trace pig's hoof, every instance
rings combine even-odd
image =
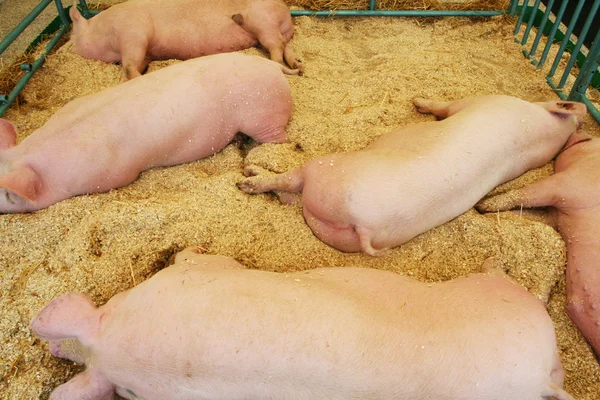
[[[255,185],[248,179],[243,180],[243,181],[236,183],[236,186],[242,191],[248,194],[257,194],[256,190]]]
[[[256,165],[247,165],[244,169],[244,176],[249,177],[260,175],[265,173],[264,169]]]
[[[481,272],[501,276],[505,276],[505,272],[503,264],[501,260],[495,256],[491,256],[486,259],[481,266]]]
[[[475,209],[480,213],[484,214],[487,213],[499,211],[498,210],[493,208],[491,204],[484,201],[475,205]]]
[[[429,100],[421,98],[413,98],[413,103],[417,109],[418,112],[423,113],[430,113],[431,111],[430,104],[431,106],[431,100]]]

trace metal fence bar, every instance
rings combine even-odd
[[[580,100],[578,100],[582,102],[587,106],[588,110],[594,119],[600,124],[600,112],[595,106],[586,96],[582,96]]]
[[[524,18],[525,12],[527,8],[527,1],[529,0],[523,0],[523,4],[521,9],[519,13],[519,15],[513,34],[516,35],[517,35],[520,29],[522,22]]]
[[[86,2],[86,0],[79,0],[79,1],[82,11],[83,16],[87,19],[88,18],[90,18],[91,14]]]
[[[558,87],[562,89],[564,86],[571,70],[575,62],[591,25],[594,17],[600,5],[600,0],[596,0],[593,5],[591,10],[579,36],[579,39],[574,49],[571,53],[571,56],[559,83]]]
[[[578,19],[585,0],[579,0],[579,2],[571,17],[571,21],[568,27],[558,52],[556,56],[555,60],[547,77],[553,77],[555,73],[559,63],[569,41],[575,25]]]
[[[541,0],[536,0],[532,9],[526,29],[521,42],[521,45],[525,45],[529,36],[531,30],[533,26],[534,19],[537,12],[538,11]]]
[[[518,0],[511,0],[511,2],[509,8],[509,12],[508,10],[509,15],[514,16],[516,13],[516,9],[518,4]]]
[[[55,3],[61,22],[62,25],[69,25],[70,22],[65,11],[61,0],[55,0]]]
[[[63,35],[67,32],[70,27],[69,25],[63,25],[58,31],[50,42],[46,46],[44,52],[31,64],[31,68],[27,71],[10,93],[8,96],[2,96],[5,98],[0,98],[0,116],[2,116],[15,100],[26,84],[37,70],[44,62],[46,57]]]
[[[580,70],[572,89],[568,97],[569,100],[578,101],[585,96],[587,89],[590,85],[593,77],[597,70],[600,62],[600,31],[598,31],[595,37],[590,50],[584,63]]]
[[[568,0],[563,0],[560,7],[553,26],[548,36],[548,39],[542,55],[539,62],[533,62],[533,64],[540,68],[544,65],[557,32],[560,25],[568,3]]]
[[[0,43],[0,54],[4,52],[6,49],[29,25],[53,0],[43,0],[10,32],[8,34]]]
[[[535,53],[541,39],[546,24],[549,19],[550,12],[552,7],[554,3],[554,0],[550,0],[546,6],[546,11],[544,15],[543,20],[538,29],[538,31],[533,43],[530,51],[525,54],[527,58],[531,58]]]
[[[369,10],[373,11],[374,10],[376,9],[376,0],[370,0],[369,6]]]
[[[503,15],[505,11],[461,11],[439,10],[428,10],[424,11],[416,10],[341,10],[321,11],[299,10],[291,10],[291,16],[320,16],[324,17],[331,16],[331,17],[336,16],[344,17],[349,16],[372,16],[387,16],[391,17],[398,16],[438,17],[447,16],[479,16],[477,17]]]

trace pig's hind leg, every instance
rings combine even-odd
[[[55,389],[50,396],[50,400],[79,400],[83,399],[92,400],[114,400],[115,386],[100,372],[92,368],[88,368],[87,370],[79,374],[69,381]]]
[[[279,29],[280,22],[274,17],[266,17],[262,16],[262,18],[250,16],[245,17],[241,14],[235,14],[231,18],[245,30],[257,38],[260,44],[269,52],[271,60],[284,66],[284,56],[286,63],[294,70],[286,73],[297,73],[301,66],[300,60],[297,59],[290,44],[288,43]]]
[[[426,114],[432,114],[441,119],[444,119],[453,115],[465,108],[476,103],[477,100],[474,98],[445,102],[421,98],[416,98],[412,100],[418,112]]]
[[[237,184],[238,188],[248,194],[256,194],[271,191],[300,192],[303,188],[304,181],[301,167],[285,173],[273,175],[263,175],[263,168],[251,165],[244,168],[245,175],[250,176]]]

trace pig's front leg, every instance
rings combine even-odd
[[[146,38],[138,37],[136,41],[134,38],[128,38],[122,41],[121,45],[122,63],[122,77],[121,82],[124,82],[142,75],[148,66],[150,60],[147,58],[148,42]]]
[[[257,194],[272,191],[280,191],[296,193],[302,191],[304,182],[302,171],[302,166],[291,171],[285,173],[273,175],[264,175],[264,169],[253,165],[248,165],[244,171],[245,175],[249,177],[236,184],[238,188],[248,194]]]
[[[50,400],[79,400],[83,399],[90,400],[114,400],[115,386],[100,372],[92,368],[88,368],[87,370],[79,374],[69,381],[55,389],[50,396]]]
[[[559,173],[551,176],[518,189],[485,199],[479,202],[475,207],[478,211],[483,213],[509,210],[517,208],[521,206],[527,208],[553,206],[559,205],[565,201],[560,190],[563,185],[564,173]]]

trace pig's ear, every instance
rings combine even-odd
[[[77,2],[78,1],[74,0],[72,6],[69,11],[69,15],[74,24],[80,24],[83,22],[87,22],[87,21],[79,11],[77,8]]]
[[[14,146],[16,142],[16,130],[13,124],[6,120],[0,118],[0,150],[7,149]]]
[[[7,173],[0,175],[0,187],[4,188],[29,201],[35,201],[42,184],[40,177],[30,166],[23,166],[14,169]]]
[[[232,19],[237,25],[242,26],[243,26],[244,22],[243,16],[239,13],[237,14],[232,15]]]
[[[32,321],[30,325],[32,332],[42,339],[53,341],[75,338],[83,344],[88,343],[99,326],[98,326],[100,318],[94,318],[97,309],[90,298],[84,295],[78,294],[67,294],[52,300]]]
[[[587,113],[587,108],[585,104],[579,102],[565,101],[548,101],[550,102],[543,103],[543,107],[547,109],[550,112],[558,114],[562,116],[566,116],[573,115],[582,116]]]

